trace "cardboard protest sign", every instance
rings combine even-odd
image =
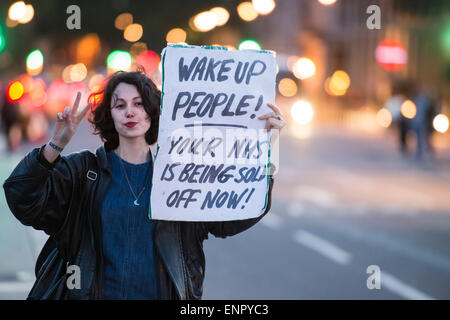
[[[234,51],[221,47],[206,47],[175,45],[167,45],[162,54],[163,82],[157,152],[154,163],[150,211],[149,216],[153,219],[187,221],[217,221],[238,220],[258,217],[264,210],[267,203],[270,156],[270,136],[265,130],[266,120],[259,120],[258,117],[272,111],[266,104],[274,103],[276,68],[274,52],[252,50]]]

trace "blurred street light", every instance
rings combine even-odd
[[[118,71],[120,70],[125,71],[129,69],[131,65],[132,61],[131,56],[128,52],[124,51],[117,50],[110,53],[107,58],[107,67],[112,70],[114,71]]]
[[[319,3],[325,6],[329,6],[334,4],[334,2],[335,4],[337,0],[318,0]]]
[[[258,42],[257,42],[253,40],[249,39],[241,42],[238,47],[238,50],[261,50],[261,47]]]
[[[102,87],[105,77],[101,74],[94,74],[90,79],[88,83],[88,87],[90,89],[88,90],[95,91],[94,89]]]
[[[20,99],[23,95],[24,93],[24,88],[21,82],[19,81],[13,81],[9,86],[7,90],[7,97],[10,102],[15,102]]]
[[[8,17],[12,20],[17,21],[21,19],[25,16],[26,12],[26,4],[22,1],[17,1],[10,6],[8,13]]]
[[[4,38],[2,27],[0,24],[0,53],[4,50],[6,43],[5,36]]]
[[[36,75],[40,73],[42,71],[44,59],[42,52],[39,50],[34,50],[27,56],[26,61],[27,72],[31,75]]]
[[[126,27],[124,31],[124,37],[127,41],[131,42],[135,42],[142,38],[143,33],[143,29],[142,25],[135,23],[136,24],[131,24]]]
[[[282,79],[281,79],[278,85],[278,87],[280,94],[286,97],[291,97],[296,95],[298,91],[298,87],[296,83],[293,79],[288,78],[284,78]]]
[[[273,0],[252,0],[252,2],[253,6],[258,13],[262,15],[266,15],[271,13],[274,9],[276,5],[275,1]]]
[[[379,110],[376,115],[376,120],[379,125],[385,128],[387,128],[391,125],[392,121],[392,116],[389,110],[385,108],[383,108]]]
[[[118,15],[115,20],[115,27],[120,30],[125,30],[127,26],[133,23],[133,18],[132,14],[128,13],[123,13],[119,15]]]
[[[101,53],[101,44],[99,36],[95,33],[91,33],[84,36],[78,43],[76,47],[76,57],[77,61],[85,64],[88,68],[92,65],[93,61],[95,55]]]
[[[169,43],[175,43],[186,42],[186,33],[183,29],[179,28],[173,28],[167,33],[166,37],[166,41]]]
[[[87,74],[87,70],[86,66],[82,63],[77,63],[79,64],[75,64],[70,70],[70,76],[71,82],[75,82],[82,81],[86,78]]]
[[[441,133],[445,133],[448,130],[449,126],[449,120],[447,116],[443,114],[438,114],[433,120],[433,126],[435,130]]]
[[[326,92],[330,95],[339,96],[345,95],[347,91],[350,86],[351,81],[349,76],[346,72],[341,70],[338,70],[334,72],[332,76],[327,78],[325,82],[325,88]]]
[[[230,16],[229,12],[224,8],[222,7],[215,7],[210,10],[210,11],[216,15],[218,20],[217,25],[217,26],[221,26],[225,25],[228,21]]]
[[[314,75],[316,70],[315,64],[314,63],[311,59],[303,57],[304,58],[299,58],[295,63],[293,67],[293,72],[296,77],[302,80],[306,79]]]
[[[25,14],[19,19],[17,21],[22,24],[25,24],[29,22],[33,19],[34,15],[34,8],[31,4],[27,4],[26,7]]]
[[[409,100],[407,100],[403,102],[401,106],[401,113],[405,118],[412,119],[415,117],[417,111],[416,106],[413,101]]]
[[[296,102],[295,102],[293,106],[291,108],[291,115],[294,120],[295,121],[301,124],[307,124],[311,122],[313,118],[314,112],[312,105],[308,102],[304,100],[300,100]]]
[[[6,25],[8,28],[12,28],[16,27],[19,23],[19,22],[15,20],[11,20],[9,17],[9,15],[6,19]]]
[[[142,52],[136,57],[135,64],[143,67],[144,68],[146,73],[149,74],[157,70],[160,62],[160,58],[159,58],[158,54],[151,50],[147,50]]]
[[[205,11],[196,15],[193,20],[193,24],[194,24],[196,29],[201,32],[207,32],[213,29],[217,26],[218,20],[218,18],[216,14],[210,11]]]
[[[444,48],[445,52],[447,56],[450,56],[450,21],[445,28],[443,32],[441,37],[442,45]]]
[[[385,39],[376,47],[375,56],[376,60],[380,65],[383,68],[388,71],[396,71],[400,69],[407,63],[408,59],[408,54],[406,50],[403,45],[399,42],[393,39]]]
[[[237,7],[237,11],[240,18],[245,21],[249,22],[254,20],[258,17],[258,13],[251,2],[247,1],[240,3]]]

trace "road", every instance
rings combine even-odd
[[[435,159],[422,163],[402,158],[397,151],[393,133],[370,134],[352,131],[341,127],[325,126],[315,127],[308,138],[299,139],[294,126],[290,126],[282,133],[279,156],[279,170],[276,175],[271,211],[254,227],[238,235],[225,239],[209,238],[204,244],[206,259],[206,273],[203,299],[450,299],[450,148],[439,149]],[[0,299],[23,299],[32,284],[35,257],[46,238],[45,234],[20,225],[9,211],[2,193],[0,197]],[[100,143],[97,137],[90,137],[91,128],[84,122],[64,153],[85,149],[94,150]],[[3,154],[0,160],[0,177],[4,180],[17,162],[32,146],[25,146],[14,155]],[[380,270],[379,285],[370,290],[367,284],[376,284],[376,275],[370,268]]]
[[[280,150],[280,169],[275,179],[274,200],[270,213],[251,229],[228,239],[214,239],[205,242],[205,252],[207,260],[204,299],[450,299],[450,174],[448,149],[440,151],[434,161],[419,163],[409,158],[403,159],[397,151],[393,133],[366,135],[333,127],[319,128],[309,139],[300,140],[288,134],[282,136]],[[376,266],[380,272],[380,285],[369,290],[367,282],[373,284],[373,271],[368,266]]]

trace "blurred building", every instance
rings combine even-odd
[[[345,107],[361,107],[365,105],[378,106],[389,98],[395,80],[411,80],[432,89],[444,97],[448,109],[450,96],[450,50],[448,42],[450,37],[450,26],[449,22],[450,10],[449,2],[438,0],[434,1],[404,0],[387,1],[375,0],[337,0],[334,4],[326,6],[315,0],[285,0],[277,2],[277,7],[272,14],[256,21],[251,27],[253,32],[258,33],[264,40],[264,47],[275,50],[282,55],[306,56],[313,60],[316,66],[316,75],[302,82],[304,93],[316,96],[327,96],[324,86],[327,77],[331,76],[336,70],[344,70],[351,78],[351,85],[346,94],[338,99]],[[391,39],[403,46],[407,54],[407,62],[396,71],[387,71],[376,61],[375,54],[378,44],[387,39]],[[380,7],[380,29],[369,29],[366,24],[371,14],[366,11],[371,4]]]

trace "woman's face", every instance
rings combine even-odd
[[[117,85],[112,95],[111,104],[111,114],[114,122],[115,128],[119,135],[119,137],[126,138],[130,138],[143,137],[145,140],[145,133],[149,130],[151,123],[149,115],[146,113],[141,96],[140,96],[139,92],[135,86],[127,83],[122,82]]]

